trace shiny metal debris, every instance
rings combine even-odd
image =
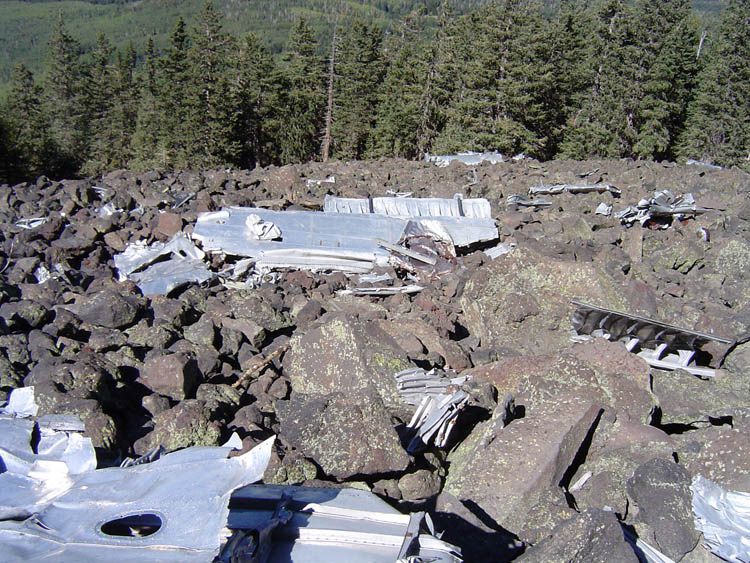
[[[713,377],[726,354],[733,345],[735,341],[674,326],[656,320],[612,310],[572,300],[575,310],[572,316],[573,341],[583,341],[595,337],[601,337],[609,340],[622,342],[628,350],[643,358],[652,367],[669,370],[682,369],[699,376]],[[705,350],[710,343],[711,351]]]
[[[581,193],[603,193],[608,192],[618,198],[621,194],[621,190],[609,184],[600,183],[602,184],[588,184],[578,185],[564,184],[542,185],[528,188],[528,195],[552,195],[564,193],[578,194]]]
[[[407,449],[412,454],[431,444],[445,448],[460,411],[469,403],[469,395],[459,387],[469,379],[465,375],[451,378],[435,369],[427,371],[421,368],[411,368],[395,374],[399,394],[404,402],[417,407],[407,427],[415,434]]]
[[[139,287],[144,295],[165,295],[177,288],[188,283],[202,283],[211,279],[214,275],[207,267],[203,261],[205,254],[199,249],[183,233],[178,233],[167,243],[156,242],[147,246],[144,240],[128,245],[125,251],[115,256],[114,261],[121,282],[127,279],[133,280]]]
[[[635,206],[629,206],[613,215],[620,220],[622,224],[631,225],[638,221],[644,227],[654,224],[661,228],[668,228],[673,219],[683,220],[708,211],[708,209],[698,207],[692,193],[677,196],[668,190],[656,191],[652,198],[640,200]]]
[[[435,155],[425,154],[425,161],[434,163],[439,167],[446,167],[455,161],[460,162],[466,165],[478,165],[487,162],[491,164],[495,164],[504,162],[504,158],[502,154],[496,151],[492,152],[476,152],[468,151],[450,155]]]
[[[750,493],[725,490],[717,484],[699,475],[694,478],[691,487],[693,495],[692,506],[696,528],[703,534],[704,544],[711,552],[725,560],[734,563],[750,563]]]

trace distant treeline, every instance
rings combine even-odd
[[[750,0],[729,0],[716,34],[702,32],[688,0],[564,1],[553,17],[545,17],[544,2],[497,0],[459,17],[452,14],[447,4],[441,9],[437,29],[423,30],[420,16],[406,17],[388,35],[375,25],[357,20],[339,26],[330,45],[319,46],[307,22],[299,20],[280,59],[274,59],[256,34],[238,40],[223,31],[221,16],[210,1],[190,25],[177,20],[167,48],[158,53],[150,40],[138,56],[135,46],[116,52],[102,34],[95,49],[85,57],[60,18],[49,46],[49,73],[39,81],[23,65],[15,68],[10,95],[0,111],[0,178],[16,181],[44,174],[55,177],[96,174],[116,168],[157,169],[279,164],[327,158],[421,157],[426,153],[449,153],[465,150],[497,150],[510,155],[522,152],[537,158],[589,158],[698,159],[722,165],[750,167]]]

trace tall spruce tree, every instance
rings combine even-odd
[[[212,0],[206,0],[193,29],[191,45],[188,56],[188,73],[190,78],[187,91],[189,105],[188,122],[189,143],[188,152],[190,165],[194,167],[213,167],[235,161],[239,150],[239,144],[232,138],[235,131],[235,114],[229,89],[229,60],[232,41],[229,35],[222,30],[221,14],[216,10]]]
[[[141,84],[138,99],[136,122],[131,144],[132,154],[129,165],[140,170],[148,169],[157,166],[157,154],[161,135],[160,94],[157,54],[154,45],[153,39],[149,38],[147,44],[144,63],[138,80]]]
[[[133,137],[137,122],[139,95],[138,89],[135,79],[135,73],[137,54],[133,44],[129,43],[125,50],[118,50],[112,71],[113,79],[113,98],[109,121],[111,145],[111,167],[116,168],[126,167],[133,157]]]
[[[191,78],[188,61],[188,38],[184,19],[178,18],[170,37],[170,42],[165,55],[159,61],[157,106],[159,119],[159,135],[155,159],[157,166],[161,168],[179,168],[186,167],[189,161],[191,148],[190,113],[188,94]]]
[[[242,44],[235,62],[231,87],[233,103],[237,112],[234,137],[239,144],[239,153],[238,162],[241,166],[251,168],[257,165],[267,165],[274,161],[277,155],[273,143],[274,125],[277,119],[278,109],[272,104],[278,97],[277,86],[273,79],[276,73],[273,59],[256,34],[248,34]]]
[[[311,160],[317,157],[324,125],[323,121],[326,102],[324,68],[323,62],[317,53],[317,43],[309,26],[303,18],[296,24],[291,34],[287,50],[282,57],[282,64],[275,79],[280,85],[278,98],[273,103],[280,109],[277,141],[281,163],[297,162]]]
[[[387,68],[379,96],[376,117],[376,124],[371,140],[370,155],[412,158],[419,156],[419,138],[425,134],[421,129],[422,120],[423,100],[427,90],[430,70],[431,54],[423,38],[424,31],[421,24],[421,17],[415,14],[411,14],[400,22],[395,32],[387,41],[384,48]]]
[[[13,172],[15,165],[14,143],[11,139],[8,125],[7,125],[5,116],[2,111],[3,108],[0,107],[0,184],[13,182],[16,179]]]
[[[463,72],[463,63],[458,47],[460,36],[460,28],[449,0],[443,0],[438,11],[438,25],[434,40],[430,42],[428,50],[428,72],[419,104],[419,123],[416,142],[417,154],[422,157],[432,150],[433,141],[446,124],[446,109],[449,105],[451,97],[460,85],[460,77]]]
[[[638,89],[643,92],[636,116],[637,139],[633,147],[635,155],[642,158],[663,159],[672,157],[673,144],[684,124],[686,110],[697,72],[696,53],[698,42],[697,23],[692,13],[690,0],[640,0],[636,5],[635,19],[640,23],[638,41],[641,72],[638,78]]]
[[[112,142],[111,115],[113,96],[113,81],[111,65],[111,60],[113,49],[104,34],[98,33],[97,44],[91,55],[91,62],[88,67],[85,79],[85,85],[81,99],[85,109],[86,121],[85,132],[88,140],[87,157],[82,169],[85,174],[92,175],[111,168],[114,149]]]
[[[53,142],[49,135],[49,121],[44,111],[42,89],[35,81],[32,73],[23,65],[19,65],[14,68],[6,109],[7,120],[6,122],[7,142],[13,141],[13,148],[8,147],[8,154],[13,154],[13,159],[8,159],[6,166],[8,175],[12,175],[16,179],[28,179],[45,173],[54,155]]]
[[[378,89],[383,75],[383,66],[380,52],[382,33],[378,27],[357,19],[343,32],[340,52],[337,55],[332,132],[333,155],[342,159],[359,159],[363,157],[367,148],[376,113]]]
[[[586,94],[577,96],[580,106],[571,113],[558,150],[558,157],[583,159],[593,157],[617,158],[632,155],[632,147],[637,140],[636,115],[639,100],[638,75],[637,25],[630,7],[621,0],[606,0],[596,11],[591,39],[595,54],[594,68]]]
[[[718,36],[709,49],[709,54],[699,77],[698,86],[688,109],[687,125],[679,144],[679,154],[684,158],[694,158],[726,166],[737,165],[750,170],[750,0],[730,0],[722,15],[721,25]]]
[[[550,92],[549,104],[552,109],[552,117],[548,134],[549,140],[547,151],[549,157],[553,157],[558,152],[567,127],[575,121],[586,97],[591,89],[596,68],[596,56],[595,41],[592,41],[592,29],[594,29],[594,11],[589,0],[563,0],[559,10],[551,24],[550,52],[555,86]]]
[[[541,132],[541,126],[550,118],[546,100],[553,83],[545,31],[538,4],[531,2],[504,0],[490,3],[462,19],[459,38],[454,45],[456,60],[464,60],[464,65],[446,112],[446,125],[435,141],[435,150],[441,152],[454,152],[458,150],[485,150],[494,149],[507,153],[525,152],[541,156],[544,152],[547,140]]]
[[[86,123],[86,108],[83,102],[83,80],[84,74],[80,57],[81,53],[80,45],[67,31],[61,13],[49,43],[49,56],[48,73],[44,82],[45,104],[45,112],[50,118],[50,134],[55,146],[55,157],[48,163],[51,175],[70,177],[77,174],[87,152]]]

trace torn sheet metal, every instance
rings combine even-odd
[[[320,187],[324,184],[329,184],[333,185],[336,181],[334,175],[329,175],[324,179],[320,180],[312,179],[306,179],[306,188]]]
[[[681,220],[707,212],[708,209],[698,207],[692,193],[677,196],[668,190],[654,192],[653,198],[640,200],[635,206],[630,206],[616,213],[614,217],[619,218],[622,224],[631,225],[637,221],[644,227],[654,223],[662,228],[667,228],[673,219]]]
[[[505,243],[500,243],[494,247],[487,249],[482,251],[493,260],[501,256],[508,254],[512,252],[516,249],[517,245],[515,242],[503,242]]]
[[[155,461],[125,468],[89,469],[75,475],[69,462],[62,458],[42,465],[41,456],[29,451],[33,461],[32,470],[26,476],[10,471],[0,474],[0,492],[6,501],[14,501],[18,513],[32,513],[24,519],[0,519],[0,544],[5,560],[26,561],[51,558],[63,562],[109,560],[121,562],[162,561],[211,561],[220,549],[229,512],[229,500],[233,490],[261,479],[270,458],[273,442],[272,438],[243,455],[227,459],[229,448],[189,448],[166,455]],[[47,492],[45,498],[30,499],[28,493],[44,487]],[[8,434],[4,432],[0,439],[5,445]],[[7,455],[5,450],[0,450],[5,463]],[[14,423],[34,424],[23,419]]]
[[[275,224],[269,221],[265,221],[255,214],[250,214],[246,220],[246,225],[248,233],[251,239],[256,240],[263,240],[267,241],[281,239],[281,231]]]
[[[24,418],[36,416],[38,409],[35,399],[34,387],[31,386],[14,389],[11,393],[8,399],[7,406],[0,408],[0,413],[14,416]]]
[[[613,205],[602,202],[596,207],[595,214],[603,215],[608,217],[612,215]]]
[[[214,275],[203,262],[205,254],[199,249],[182,233],[178,233],[167,243],[156,242],[149,246],[143,241],[128,245],[125,251],[115,256],[114,260],[120,281],[128,279],[135,281],[144,295],[165,295],[184,284],[193,282],[202,283],[211,279]]]
[[[629,351],[637,354],[653,367],[670,370],[683,369],[695,375],[707,377],[715,376],[715,367],[720,366],[725,355],[733,345],[735,341],[708,334],[697,332],[667,324],[651,319],[595,306],[572,299],[571,303],[576,307],[571,320],[575,341],[581,341],[596,337],[602,337],[612,341],[622,342]],[[711,343],[711,354],[702,348]]]
[[[123,212],[124,210],[115,206],[114,202],[109,202],[97,210],[97,215],[101,218],[105,218],[113,215],[116,213]]]
[[[725,560],[734,563],[750,563],[750,493],[724,490],[721,486],[701,476],[696,476],[693,480],[691,487],[693,493],[692,504],[696,528],[704,535],[704,544],[711,552]]]
[[[491,207],[489,201],[483,198],[464,199],[457,193],[453,198],[423,198],[401,197],[378,197],[369,199],[355,198],[344,198],[327,195],[324,201],[324,213],[331,213],[373,214],[404,218],[416,218],[425,217],[429,218],[442,217],[491,218]]]
[[[425,287],[415,284],[408,284],[410,285],[398,286],[359,287],[348,288],[337,292],[338,295],[372,296],[387,296],[399,294],[413,294],[422,291]]]
[[[359,275],[357,279],[358,279],[359,283],[374,283],[391,282],[395,279],[390,273],[386,272],[380,273],[371,273],[367,274]]]
[[[435,369],[427,371],[421,368],[411,368],[395,374],[399,394],[404,402],[417,407],[407,427],[416,432],[407,449],[411,454],[421,450],[426,445],[433,443],[438,447],[445,447],[461,410],[468,404],[469,395],[459,387],[469,379],[464,376],[450,378],[446,374]]]
[[[390,190],[386,190],[386,194],[393,197],[400,198],[408,198],[413,196],[413,192],[404,192],[388,189]]]
[[[405,219],[421,224],[426,228],[439,224],[442,230],[446,232],[453,244],[460,247],[497,238],[498,232],[491,214],[491,207],[489,201],[483,198],[465,199],[458,195],[453,198],[435,198],[381,197],[369,199],[353,198],[342,198],[326,196],[324,203],[324,213],[331,214],[380,215]]]
[[[256,208],[231,207],[220,211],[200,214],[193,232],[193,238],[200,241],[205,251],[254,258],[258,267],[275,268],[298,268],[321,271],[334,270],[352,273],[366,273],[376,265],[387,265],[390,253],[376,244],[375,239],[383,239],[395,245],[399,240],[405,227],[405,220],[375,215],[351,215],[343,214],[333,217],[329,214],[309,211],[275,211]],[[281,233],[281,240],[258,240],[249,236],[246,229],[246,221],[249,215],[254,215],[277,226]]]
[[[30,230],[39,227],[47,222],[47,218],[39,217],[40,218],[35,218],[21,219],[16,222],[15,226],[26,230]]]
[[[711,163],[694,159],[686,159],[686,165],[692,165],[704,167],[709,169],[720,170],[722,169],[722,167]]]
[[[581,193],[603,193],[608,192],[618,198],[621,194],[621,190],[609,184],[590,184],[578,185],[564,184],[542,185],[534,187],[530,187],[528,191],[528,195],[552,195],[564,193],[578,194]]]
[[[424,513],[402,514],[370,492],[360,490],[288,486],[250,485],[235,491],[230,502],[229,527],[235,532],[217,560],[223,563],[233,561],[256,561],[246,557],[251,553],[265,552],[268,563],[279,563],[293,561],[297,563],[363,561],[378,563],[393,563],[397,561],[429,561],[437,563],[458,563],[462,560],[459,548],[435,538],[429,517]],[[264,533],[270,526],[272,533]],[[246,559],[238,559],[241,553]]]
[[[425,161],[434,163],[440,168],[449,166],[452,162],[457,161],[467,165],[475,166],[487,162],[491,164],[495,164],[504,162],[504,156],[500,153],[496,151],[490,152],[476,152],[468,151],[450,155],[435,155],[425,154]]]
[[[541,208],[545,208],[551,206],[553,202],[539,198],[533,199],[521,194],[511,194],[506,199],[506,207],[510,209],[516,210],[520,207],[532,207],[536,209]]]

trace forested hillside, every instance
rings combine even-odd
[[[21,65],[14,70],[10,93],[0,115],[0,176],[16,180],[42,174],[57,176],[92,174],[117,168],[160,169],[232,165],[243,167],[330,158],[351,159],[386,156],[420,158],[424,153],[495,149],[507,154],[525,153],[536,158],[695,158],[720,164],[748,166],[750,159],[750,0],[730,0],[716,29],[706,34],[688,1],[567,0],[551,15],[544,3],[507,0],[488,3],[460,16],[443,4],[433,26],[414,13],[402,16],[386,30],[375,20],[358,17],[330,23],[331,39],[322,44],[305,18],[297,18],[281,55],[274,58],[263,35],[248,34],[238,38],[228,32],[230,20],[209,1],[191,21],[175,20],[166,45],[161,48],[151,39],[116,49],[107,33],[100,33],[95,48],[83,56],[80,41],[62,17],[57,20],[48,48],[49,72],[39,77]]]
[[[124,49],[130,41],[142,46],[151,37],[158,49],[166,46],[171,28],[179,15],[188,21],[197,15],[203,0],[0,0],[0,98],[5,92],[14,66],[20,62],[36,73],[46,70],[46,47],[60,13],[64,17],[67,27],[85,50],[94,49],[99,31],[105,33],[113,46]],[[277,54],[281,51],[296,20],[306,18],[319,42],[326,42],[330,35],[333,21],[340,16],[357,16],[385,28],[414,9],[423,12],[432,22],[442,0],[217,0],[217,9],[225,16],[224,25],[227,32],[235,36],[250,32],[258,33],[272,53]],[[700,14],[713,14],[718,12],[725,0],[694,0],[693,6]],[[464,13],[477,7],[488,0],[450,0],[449,4],[456,13]],[[543,0],[548,11],[556,10],[561,0]]]
[[[111,44],[118,48],[125,48],[130,41],[137,45],[145,45],[148,38],[152,38],[159,49],[167,45],[170,31],[178,16],[190,20],[198,14],[203,0],[141,0],[137,2],[117,0],[83,1],[79,0],[37,1],[0,0],[0,94],[9,80],[14,64],[22,63],[36,73],[46,70],[46,47],[54,29],[57,18],[62,14],[68,29],[77,39],[85,51],[95,48],[98,32],[105,32]],[[330,36],[332,23],[338,16],[360,17],[384,27],[416,8],[435,15],[440,4],[439,0],[217,0],[217,9],[224,17],[224,29],[235,37],[252,31],[261,35],[266,46],[275,54],[281,51],[295,20],[305,18],[315,32],[317,40],[324,41]],[[480,5],[481,0],[454,0],[453,4],[459,12]]]

